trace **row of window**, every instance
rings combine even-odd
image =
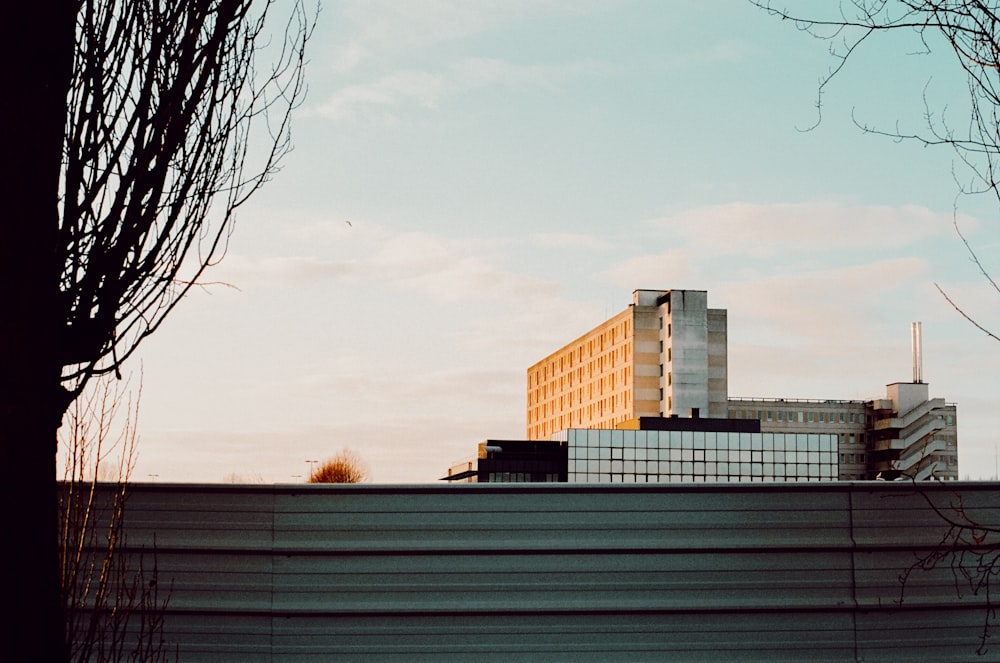
[[[808,433],[763,433],[704,431],[608,430],[571,429],[560,434],[560,438],[568,442],[570,453],[576,448],[597,448],[696,449],[775,451],[822,451],[831,452],[837,450],[838,436],[833,434]]]
[[[520,472],[491,472],[486,476],[488,483],[497,483],[536,482],[559,482],[559,475],[556,473],[546,473],[543,479],[537,475],[534,480],[532,473]]]
[[[797,411],[748,409],[728,409],[728,417],[734,419],[754,419],[769,422],[804,423],[851,424],[865,425],[865,414],[861,412],[829,411]],[[939,420],[945,420],[948,426],[954,425],[955,415],[945,415],[939,414],[934,417]]]
[[[798,463],[816,463],[831,464],[835,462],[835,452],[829,451],[760,450],[718,449],[657,449],[579,448],[569,447],[569,460],[608,460],[612,462],[639,463],[693,462],[729,462]]]
[[[860,412],[848,412],[840,411],[836,412],[820,411],[748,410],[729,409],[728,414],[729,418],[738,419],[755,419],[768,422],[806,423],[851,424],[864,424],[864,414]]]
[[[570,475],[569,483],[703,483],[737,483],[760,482],[803,482],[826,481],[834,480],[834,476],[797,476],[769,477],[746,475],[700,475],[696,474],[684,475],[645,475],[588,473],[584,475]]]
[[[530,408],[529,413],[532,422],[537,422],[543,425],[552,424],[558,426],[557,431],[573,426],[594,425],[608,417],[623,415],[615,418],[623,420],[631,404],[631,396],[630,392],[625,392],[608,396],[591,402],[582,407],[573,407],[573,402],[569,401],[569,406],[562,405],[558,407],[554,405],[550,408],[548,403]],[[552,422],[547,421],[550,417],[554,418]]]
[[[628,383],[631,373],[630,367],[625,367],[574,388],[572,380],[569,381],[569,389],[565,388],[561,378],[558,390],[554,385],[542,385],[540,388],[528,391],[528,401],[530,406],[548,400],[554,401],[558,396],[560,406],[565,398],[570,398],[570,406],[575,395],[578,402],[584,401],[585,397],[589,400],[602,395],[607,391],[614,391],[619,387]]]
[[[592,371],[594,361],[599,361],[599,370],[603,370],[603,357],[608,357],[612,363],[619,359],[623,361],[627,359],[627,352],[620,344],[631,336],[631,319],[626,317],[619,323],[606,329],[566,352],[562,352],[558,357],[553,357],[537,369],[529,372],[529,387],[536,386],[557,376],[588,360]],[[612,353],[607,351],[613,349]]]
[[[717,482],[782,481],[829,481],[837,478],[837,467],[832,465],[812,465],[798,464],[794,465],[717,464],[704,464],[694,463],[689,465],[682,465],[668,472],[657,473],[618,471],[577,471],[571,468],[568,477],[569,483],[599,483],[616,482],[639,483]]]
[[[837,465],[830,462],[820,463],[805,463],[727,462],[691,461],[658,461],[576,460],[570,462],[569,469],[571,474],[611,473],[617,474],[666,475],[726,475],[774,477],[791,476],[807,476],[819,478],[831,478],[836,476]]]

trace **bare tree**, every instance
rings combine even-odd
[[[906,601],[906,592],[918,572],[930,572],[944,568],[951,576],[957,596],[971,595],[983,598],[985,606],[977,654],[985,655],[997,621],[997,608],[994,579],[1000,572],[1000,528],[984,523],[976,508],[968,506],[960,492],[952,492],[945,501],[931,494],[913,481],[914,488],[944,526],[940,539],[929,551],[923,550],[916,553],[913,563],[899,574],[900,592],[898,602],[901,606]]]
[[[60,453],[63,458],[63,485],[60,494],[59,555],[63,606],[66,618],[66,639],[71,661],[82,663],[113,661],[157,662],[168,660],[169,648],[163,637],[163,619],[169,596],[158,576],[154,550],[147,556],[127,549],[127,535],[124,527],[128,484],[136,457],[138,415],[141,384],[133,397],[126,391],[128,382],[120,383],[112,375],[91,382],[83,394],[70,407],[60,434]]]
[[[59,594],[56,536],[56,437],[64,412],[92,377],[119,371],[119,367],[223,254],[235,213],[274,172],[289,146],[289,114],[302,98],[304,50],[313,22],[300,0],[291,0],[288,18],[272,30],[273,0],[35,0],[9,4],[0,23],[3,89],[9,94],[0,116],[7,140],[0,169],[0,311],[0,363],[3,373],[0,413],[0,464],[6,472],[4,504],[17,504],[6,527],[16,534],[4,548],[5,568],[13,570],[4,603],[16,607],[3,622],[4,660],[67,661]]]
[[[332,457],[322,462],[310,472],[308,483],[360,483],[366,481],[369,473],[367,467],[358,455],[350,449],[344,449]]]
[[[789,9],[787,0],[749,0],[777,17],[794,23],[797,28],[829,43],[833,66],[821,79],[817,91],[817,123],[821,122],[824,95],[831,81],[840,74],[848,62],[858,57],[866,43],[886,33],[911,33],[921,53],[930,53],[940,47],[953,54],[957,72],[967,83],[967,104],[957,125],[948,121],[944,107],[935,110],[925,94],[923,100],[927,127],[921,132],[905,132],[898,127],[888,130],[855,119],[855,123],[864,131],[901,140],[915,141],[926,146],[948,146],[972,178],[955,175],[960,194],[984,194],[992,196],[1000,203],[1000,42],[1000,5],[980,0],[851,0],[838,3],[812,3],[800,11]],[[1000,284],[992,275],[959,227],[956,213],[954,226],[972,262],[991,288],[1000,296]],[[979,322],[937,284],[934,284],[950,305],[979,330],[999,342],[1000,337]]]

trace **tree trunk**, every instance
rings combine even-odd
[[[33,0],[8,3],[0,14],[0,46],[4,100],[0,107],[0,128],[5,138],[0,154],[0,410],[0,463],[3,473],[5,535],[2,543],[6,616],[2,621],[5,634],[0,657],[4,661],[67,661],[58,572],[56,470],[56,432],[68,402],[61,386],[56,346],[61,319],[58,308],[60,270],[56,246],[59,219],[58,196],[67,99],[74,49],[74,19],[78,4],[71,1]]]

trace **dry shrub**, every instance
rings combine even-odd
[[[350,449],[344,449],[332,457],[324,461],[310,473],[309,483],[360,483],[366,481],[368,477],[368,468],[358,455]]]

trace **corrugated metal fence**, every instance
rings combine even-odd
[[[951,567],[957,555],[910,576],[901,601],[900,574],[936,550],[950,530],[948,518],[1000,526],[1000,492],[995,484],[909,484],[851,483],[636,486],[524,485],[400,486],[243,486],[142,484],[132,486],[126,512],[128,548],[149,555],[154,542],[161,586],[173,584],[166,616],[166,639],[179,647],[181,661],[654,661],[946,661],[975,660],[988,613],[985,593],[972,594]],[[964,529],[971,544],[991,534]],[[1000,641],[985,659],[1000,655]]]

